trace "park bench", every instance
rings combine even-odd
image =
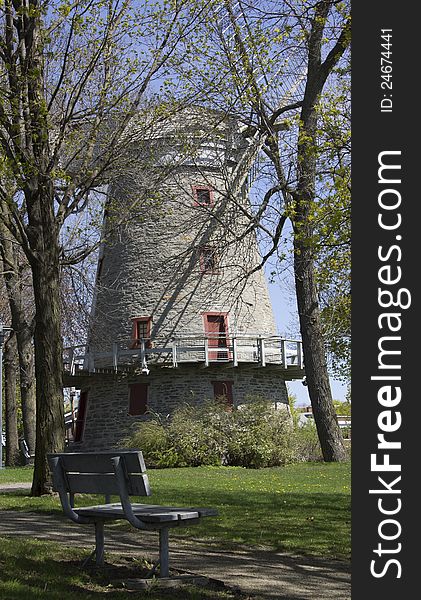
[[[135,450],[118,450],[103,452],[84,452],[49,454],[48,459],[52,474],[54,491],[58,492],[64,513],[73,521],[80,524],[95,524],[95,549],[93,553],[97,565],[104,565],[104,523],[124,519],[137,529],[159,531],[159,557],[160,577],[169,577],[169,528],[199,524],[204,517],[217,515],[217,511],[210,508],[183,508],[137,503],[132,503],[131,496],[151,496],[151,491],[142,452]],[[105,503],[86,507],[74,508],[74,497],[76,493],[105,495]],[[110,503],[111,494],[119,496],[120,502]]]

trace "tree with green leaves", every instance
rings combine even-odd
[[[351,292],[350,288],[351,190],[350,101],[349,65],[345,63],[343,67],[338,71],[334,87],[325,91],[319,105],[318,113],[319,121],[317,137],[318,141],[318,159],[316,181],[316,193],[315,228],[314,243],[316,259],[316,279],[318,290],[324,338],[328,355],[330,372],[338,379],[350,383],[350,332]]]
[[[268,0],[255,6],[243,1],[224,0],[213,5],[214,11],[205,41],[198,36],[189,40],[189,45],[195,47],[196,61],[185,66],[180,75],[189,87],[203,90],[204,101],[210,106],[233,113],[243,125],[243,135],[249,144],[233,182],[231,200],[235,202],[235,194],[247,181],[246,176],[252,164],[257,161],[258,180],[254,188],[254,207],[248,216],[250,226],[258,231],[264,249],[262,261],[251,269],[260,268],[280,252],[286,221],[291,223],[293,235],[293,269],[308,388],[324,459],[328,461],[345,460],[345,452],[332,401],[326,352],[326,324],[330,311],[340,325],[346,322],[336,317],[342,311],[348,314],[348,282],[343,293],[339,290],[342,268],[345,279],[348,275],[347,251],[339,253],[341,230],[345,239],[349,232],[349,168],[343,143],[348,143],[347,131],[340,131],[341,140],[329,141],[329,134],[337,134],[334,122],[335,102],[343,106],[344,94],[349,96],[349,78],[346,68],[346,58],[350,43],[350,3],[330,0],[279,2]],[[321,293],[331,300],[321,306]],[[332,132],[324,128],[330,118]],[[332,342],[336,334],[332,329],[329,336]],[[341,219],[347,224],[342,230]]]
[[[169,60],[176,62],[179,45],[205,16],[205,9],[200,3],[166,0],[157,3],[147,0],[1,0],[0,12],[0,215],[11,235],[21,246],[32,271],[35,309],[34,335],[37,421],[35,465],[32,494],[39,495],[49,491],[48,453],[63,450],[64,440],[60,288],[62,264],[81,261],[92,249],[91,244],[77,245],[72,255],[64,256],[62,233],[66,223],[85,208],[92,192],[109,183],[116,171],[139,172],[139,157],[130,152],[136,139],[146,136],[151,124],[164,119],[165,114],[154,101],[154,95],[163,84]]]

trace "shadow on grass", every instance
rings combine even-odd
[[[193,506],[211,506],[217,508],[220,516],[216,519],[206,519],[201,525],[179,532],[188,535],[219,539],[254,546],[266,546],[278,551],[282,551],[347,559],[350,555],[350,503],[349,496],[342,494],[310,493],[261,494],[257,492],[221,492],[207,489],[206,495],[192,491],[187,499],[175,489],[169,493],[161,494],[155,500],[158,504],[171,502]]]
[[[40,598],[54,600],[72,600],[76,598],[95,599],[106,595],[109,600],[117,600],[129,593],[123,583],[129,579],[142,578],[145,574],[145,565],[126,557],[115,556],[101,569],[94,567],[82,568],[81,563],[82,556],[81,551],[67,548],[65,546],[49,542],[0,538],[0,599],[5,600],[35,600]],[[145,597],[151,600],[249,600],[245,595],[227,588],[223,591],[219,591],[210,585],[209,589],[198,588],[192,585],[184,586],[179,589],[159,589],[157,585],[135,597]]]
[[[206,518],[203,523],[194,527],[177,530],[176,535],[217,540],[226,545],[245,544],[243,545],[269,547],[273,550],[346,559],[350,557],[350,505],[349,496],[342,494],[304,493],[266,494],[254,492],[223,491],[207,490],[203,492],[191,491],[188,498],[176,489],[168,489],[163,493],[155,494],[151,500],[159,504],[187,506],[208,506],[216,508],[220,515],[216,518]],[[29,498],[20,492],[6,494],[9,500],[1,503],[4,509],[35,512],[40,511],[58,515],[63,515],[58,499]],[[77,498],[77,505],[88,505],[99,500],[93,497]]]

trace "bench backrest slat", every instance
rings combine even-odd
[[[78,493],[114,495],[118,495],[118,486],[115,475],[111,473],[67,473],[66,477],[68,485],[68,491],[71,493]],[[129,495],[135,495],[142,496],[147,495],[146,490],[148,486],[147,474],[139,474],[129,476],[128,489]]]
[[[111,459],[118,456],[122,459],[126,482],[129,495],[149,496],[151,492],[142,453],[138,451],[110,451],[95,453],[63,453],[47,455],[52,468],[54,458],[59,458],[64,480],[65,490],[69,494],[84,493],[103,494],[107,495],[118,494],[119,490]],[[53,487],[56,492],[59,486],[58,481],[54,475],[53,467]]]
[[[104,473],[111,472],[111,465],[110,461],[111,457],[120,456],[124,458],[124,464],[127,473],[146,473],[146,467],[143,458],[142,452],[138,451],[106,451],[108,452],[89,453],[91,452],[81,453],[61,453],[60,456],[63,468],[67,471],[90,473]]]

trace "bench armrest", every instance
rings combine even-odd
[[[66,487],[65,476],[62,467],[60,457],[50,457],[49,461],[53,476],[54,488],[58,491],[64,513],[68,518],[77,523],[82,524],[87,524],[92,522],[92,520],[88,518],[79,515],[74,511],[70,501],[70,497],[67,491],[67,485]]]
[[[127,484],[123,466],[121,456],[116,456],[111,459],[116,477],[119,491],[119,495],[122,507],[126,518],[135,528],[142,529],[146,529],[145,523],[135,516],[127,489]]]

